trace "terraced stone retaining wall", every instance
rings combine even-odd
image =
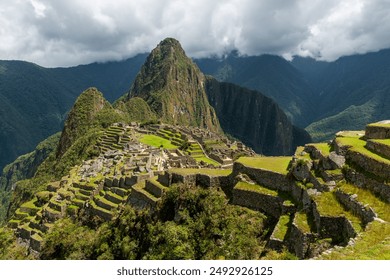
[[[390,203],[390,185],[386,184],[370,178],[350,168],[344,170],[344,174],[346,179],[354,185],[361,188],[367,189],[371,191],[389,203]]]
[[[259,210],[264,212],[268,215],[272,216],[278,219],[282,213],[283,203],[283,199],[278,196],[274,196],[260,193],[252,191],[234,188],[233,191],[233,195],[232,204],[238,205],[250,208],[255,210]]]
[[[356,213],[362,220],[364,224],[366,224],[374,220],[374,219],[377,215],[376,214],[371,207],[367,207],[362,204],[354,198],[354,197],[339,190],[338,189],[335,193],[336,197],[347,209],[351,209],[353,213]]]
[[[313,200],[312,207],[312,212],[317,230],[321,238],[332,238],[333,241],[342,243],[348,242],[349,239],[355,237],[356,233],[350,221],[346,217],[342,216],[321,216],[320,212],[317,209],[317,205]]]
[[[266,170],[255,168],[248,167],[240,163],[235,162],[233,166],[233,175],[235,176],[241,173],[248,175],[251,179],[255,181],[259,184],[275,190],[288,192],[291,188],[290,183],[286,175]]]

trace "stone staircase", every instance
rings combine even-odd
[[[101,152],[104,153],[110,150],[122,150],[126,145],[128,143],[131,141],[131,137],[129,135],[129,128],[125,126],[113,125],[112,125],[104,131],[103,135],[100,138],[98,142],[98,146]]]
[[[147,208],[153,211],[156,209],[158,203],[168,188],[164,186],[159,182],[157,181],[157,177],[153,177],[144,181],[139,182],[132,187],[132,191],[129,197],[129,203],[134,207],[138,209],[143,209]]]

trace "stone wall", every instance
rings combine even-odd
[[[371,125],[367,125],[366,127],[365,136],[367,139],[389,139],[390,137],[390,127],[382,126]]]
[[[294,221],[291,226],[289,235],[287,240],[286,241],[287,246],[290,252],[293,252],[298,258],[303,259],[307,257],[309,255],[310,251],[310,243],[314,242],[315,235],[311,233],[307,233],[300,230]]]
[[[269,215],[274,217],[279,218],[282,213],[283,199],[277,196],[273,196],[259,193],[253,191],[245,190],[234,188],[233,191],[232,204],[238,205],[250,208],[250,209],[259,210]]]
[[[362,220],[364,224],[366,224],[374,220],[374,218],[378,216],[377,215],[371,207],[365,206],[354,198],[354,196],[345,193],[338,189],[335,193],[336,197],[342,205],[343,204],[347,209],[351,209],[352,212],[359,216]]]
[[[350,150],[348,152],[346,156],[347,160],[351,161],[366,171],[387,180],[390,180],[390,165],[372,158],[371,158],[360,153],[359,152]]]
[[[356,233],[350,221],[346,217],[342,216],[324,216],[318,212],[316,203],[313,200],[312,207],[312,213],[316,227],[317,231],[321,238],[332,238],[333,242],[345,244],[347,243],[349,239],[355,237]]]
[[[157,197],[159,198],[163,195],[164,191],[161,187],[152,182],[148,180],[147,180],[145,184],[145,190]]]
[[[346,169],[345,168],[344,174],[345,172],[345,178],[354,185],[358,187],[367,189],[369,190],[380,197],[384,200],[390,203],[390,185],[376,181],[376,180],[369,178],[362,174],[350,168]]]
[[[387,158],[390,158],[390,146],[380,143],[369,140],[366,143],[366,148],[370,150]]]
[[[266,170],[256,168],[248,167],[240,163],[235,162],[233,166],[233,171],[234,177],[241,173],[248,175],[251,179],[255,181],[259,184],[271,189],[282,191],[286,191],[287,192],[291,190],[290,183],[286,175]]]

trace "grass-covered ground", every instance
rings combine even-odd
[[[320,151],[323,156],[329,156],[331,147],[328,143],[316,143],[314,144],[310,144],[310,145],[315,147]]]
[[[267,170],[283,174],[287,174],[288,172],[288,167],[291,160],[291,157],[241,157],[236,161],[246,166],[256,168]]]
[[[154,135],[144,135],[139,139],[141,143],[151,146],[156,147],[162,147],[166,149],[177,149],[178,147],[178,146],[171,144],[172,143],[168,140],[158,136]]]
[[[336,139],[337,143],[338,143],[345,146],[351,146],[350,150],[358,152],[362,154],[367,157],[371,158],[380,162],[390,165],[390,160],[387,159],[369,150],[365,147],[366,143],[366,141],[362,140],[359,136],[355,135],[357,136],[349,136],[337,137]]]
[[[316,202],[318,211],[321,215],[326,216],[333,216],[335,217],[339,216],[343,216],[347,218],[352,224],[356,231],[362,231],[361,220],[350,212],[343,208],[341,204],[337,200],[333,192],[325,192],[318,195],[312,196],[312,199]]]
[[[246,182],[238,182],[235,187],[237,189],[245,190],[255,192],[262,194],[273,196],[278,196],[278,192],[275,191],[264,187],[256,184],[250,184]]]
[[[182,175],[201,174],[215,176],[227,176],[231,174],[232,170],[230,169],[208,169],[204,168],[200,169],[178,168],[173,168],[169,170],[173,173],[181,174]]]
[[[201,162],[202,161],[208,164],[210,164],[214,166],[218,166],[221,165],[217,162],[203,155],[196,155],[198,156],[193,156],[193,157],[197,162]]]
[[[294,222],[299,229],[306,233],[310,233],[311,232],[306,213],[302,212],[298,212],[295,214],[294,221]]]
[[[281,215],[283,216],[280,216],[279,220],[275,227],[273,234],[273,237],[279,239],[279,240],[283,240],[287,232],[289,226],[290,220],[290,216],[286,215]]]

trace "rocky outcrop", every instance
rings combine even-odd
[[[205,90],[205,78],[199,69],[185,53],[180,44],[176,39],[168,38],[161,42],[151,53],[137,76],[135,81],[127,98],[139,97],[145,100],[151,108],[163,122],[187,126],[194,126],[208,129],[214,132],[221,132],[218,119],[213,108],[210,105]]]

